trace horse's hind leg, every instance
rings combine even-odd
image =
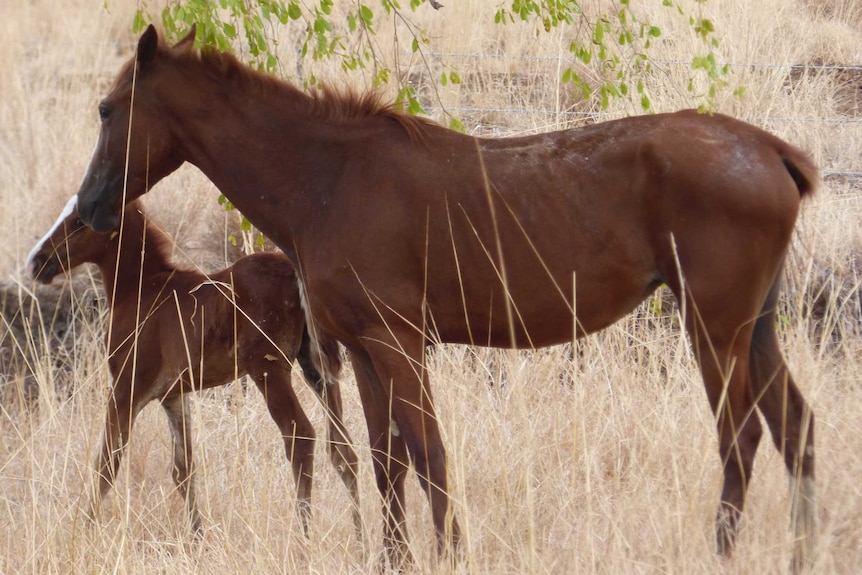
[[[303,333],[302,341],[297,358],[305,378],[327,410],[327,443],[331,461],[351,497],[353,522],[357,535],[361,540],[363,530],[359,505],[358,476],[358,457],[348,432],[343,422],[343,413],[338,374],[341,368],[341,362],[338,356],[338,347],[334,340],[329,340],[329,344],[316,349],[311,349],[315,344],[311,341],[306,327]]]
[[[717,519],[717,546],[719,553],[728,556],[732,553],[749,483],[752,475],[753,462],[762,433],[761,425],[756,414],[749,373],[749,352],[755,312],[747,313],[743,294],[734,302],[720,296],[728,291],[710,291],[701,284],[693,287],[687,294],[686,326],[691,338],[701,371],[708,399],[717,421],[719,450],[723,466],[724,479]],[[700,294],[705,297],[692,297],[692,293]],[[678,299],[680,290],[674,289]]]
[[[201,529],[201,520],[197,505],[193,473],[192,444],[192,426],[188,406],[187,396],[182,393],[178,395],[163,399],[161,403],[167,415],[172,436],[173,454],[172,476],[180,494],[184,499],[191,528],[194,533],[199,533]]]
[[[699,334],[696,347],[709,401],[717,420],[720,456],[723,464],[724,480],[717,520],[717,546],[720,554],[730,555],[734,546],[741,514],[744,507],[746,494],[752,475],[754,458],[762,433],[761,424],[755,412],[748,370],[748,351],[750,338],[750,328],[743,328],[731,341],[716,338],[713,334]]]
[[[776,330],[776,308],[779,286],[777,281],[769,295],[754,329],[751,350],[751,373],[753,388],[758,407],[765,417],[777,449],[783,455],[790,478],[791,494],[791,525],[794,537],[794,568],[798,570],[813,559],[813,553],[816,542],[816,509],[814,479],[814,416],[793,380],[780,350]]]
[[[297,491],[297,508],[303,533],[308,537],[310,524],[315,432],[313,427],[299,404],[291,384],[290,367],[281,360],[269,361],[264,359],[250,365],[249,374],[263,395],[272,418],[278,426],[283,438],[286,456],[291,464]]]

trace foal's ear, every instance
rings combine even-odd
[[[136,56],[137,62],[139,66],[144,65],[152,61],[156,54],[158,46],[158,34],[154,26],[150,24],[139,40]]]
[[[192,23],[191,27],[188,33],[179,41],[175,44],[174,49],[185,51],[189,51],[193,48],[196,34],[196,23]]]

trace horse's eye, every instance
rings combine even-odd
[[[100,119],[104,121],[105,120],[110,116],[110,111],[108,107],[104,104],[100,104],[98,108]]]
[[[84,227],[84,225],[80,218],[76,218],[73,224],[73,228],[79,228]]]

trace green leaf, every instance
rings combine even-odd
[[[331,31],[332,29],[331,25],[328,20],[324,18],[320,14],[314,21],[313,27],[314,31],[319,35],[323,35],[327,32]]]
[[[651,103],[649,98],[647,94],[644,93],[641,98],[641,106],[644,111],[649,111],[651,108]]]
[[[287,14],[289,18],[293,20],[297,20],[301,18],[302,14],[301,8],[297,2],[291,2],[288,6]]]
[[[373,25],[373,12],[367,5],[361,4],[359,9],[360,17],[365,24],[369,26]]]
[[[388,68],[381,68],[375,76],[373,84],[376,87],[389,83],[390,71]]]
[[[449,128],[465,134],[466,130],[462,122],[456,118],[452,117],[449,123]]]
[[[244,216],[243,216],[241,220],[241,224],[240,225],[241,229],[243,232],[247,232],[251,231],[252,227],[252,225],[250,221]]]
[[[132,28],[133,33],[137,34],[141,32],[147,27],[148,21],[145,16],[143,11],[139,9],[135,13],[133,21]]]
[[[411,96],[409,99],[408,113],[412,115],[425,114],[423,113],[427,113],[417,98]]]
[[[598,21],[595,26],[593,36],[593,43],[599,45],[603,45],[604,39],[604,26],[602,21]]]
[[[277,71],[278,67],[278,61],[275,55],[268,52],[266,60],[266,69],[271,72]]]

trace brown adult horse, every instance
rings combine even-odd
[[[344,342],[350,352],[365,413],[378,487],[383,497],[389,558],[396,563],[409,557],[404,526],[404,479],[410,456],[429,499],[440,548],[458,537],[458,525],[449,509],[446,461],[425,367],[425,347],[436,342],[527,348],[560,344],[611,325],[664,282],[682,304],[709,400],[716,414],[724,480],[718,516],[718,548],[730,554],[762,430],[754,408],[763,412],[790,475],[797,557],[810,556],[815,529],[813,417],[784,363],[775,330],[779,280],[801,200],[816,188],[817,171],[805,154],[764,131],[728,117],[685,112],[631,118],[566,131],[507,139],[478,139],[396,112],[373,95],[357,96],[325,90],[311,95],[244,67],[228,54],[193,50],[194,31],[172,48],[163,44],[150,27],[99,108],[102,132],[78,194],[81,219],[98,230],[116,227],[123,202],[138,197],[187,160],[202,170],[241,211],[285,252],[299,270],[313,329]]]
[[[47,235],[33,249],[27,261],[35,279],[49,284],[55,276],[88,262],[99,266],[111,312],[108,336],[109,366],[114,381],[106,418],[103,446],[96,463],[99,487],[94,490],[89,512],[95,518],[101,501],[111,486],[137,414],[149,401],[159,400],[169,419],[174,451],[173,477],[185,499],[192,529],[201,529],[193,482],[192,432],[187,399],[189,392],[224,385],[248,373],[264,396],[270,414],[282,433],[287,459],[292,462],[302,528],[307,535],[311,511],[314,429],[298,402],[291,384],[291,363],[296,358],[307,381],[327,408],[330,457],[352,497],[354,525],[360,530],[357,478],[358,459],[342,421],[342,407],[338,379],[341,365],[337,343],[331,338],[313,342],[306,327],[293,266],[281,253],[258,253],[241,258],[231,267],[209,275],[178,268],[169,262],[169,238],[149,223],[136,201],[125,208],[122,232],[97,233],[79,221],[74,196]]]

